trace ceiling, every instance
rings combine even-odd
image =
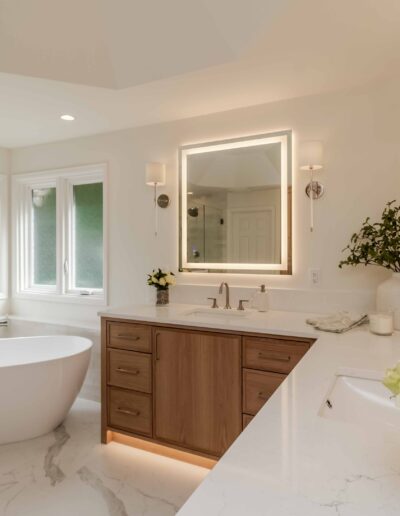
[[[332,3],[316,0],[145,0],[6,0],[0,0],[0,147],[18,147],[187,117],[344,88],[375,80],[398,68],[400,43],[400,3],[396,0],[338,0]],[[64,112],[77,116],[74,122],[63,122],[58,118]]]

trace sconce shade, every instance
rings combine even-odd
[[[300,168],[302,170],[319,170],[323,168],[323,146],[321,141],[307,141],[300,144],[300,150],[299,154]]]
[[[165,178],[166,174],[165,169],[165,164],[157,162],[151,162],[146,164],[146,184],[150,186],[156,186],[154,185],[160,186],[165,185],[166,180]]]

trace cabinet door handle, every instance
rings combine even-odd
[[[159,361],[160,359],[159,355],[158,342],[159,333],[156,333],[155,336],[155,357],[156,361]]]
[[[287,355],[283,355],[271,353],[272,354],[266,354],[262,352],[259,352],[258,354],[258,358],[267,360],[271,360],[285,362],[289,362],[291,358],[291,356]]]
[[[269,396],[264,393],[265,392],[260,391],[258,394],[258,398],[264,400],[264,401],[268,400]]]
[[[140,340],[140,336],[133,336],[135,335],[120,333],[122,334],[117,334],[116,338],[121,339],[125,339],[129,340],[136,341]]]
[[[132,411],[131,410],[123,409],[119,407],[115,410],[118,412],[123,414],[132,416],[136,417],[140,415],[140,411],[136,410]]]
[[[119,373],[133,375],[138,375],[140,372],[140,370],[131,370],[123,368],[116,368],[116,371]]]

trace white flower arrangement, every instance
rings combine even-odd
[[[160,268],[157,269],[153,270],[151,274],[148,274],[147,284],[155,287],[159,290],[168,290],[170,286],[174,285],[176,281],[175,280],[175,274],[169,271],[164,271]]]

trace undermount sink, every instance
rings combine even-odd
[[[382,383],[383,374],[371,373],[367,371],[360,371],[360,372],[348,374],[338,374],[319,412],[321,417],[362,425],[373,426],[380,426],[385,425],[400,429],[400,408],[396,407],[394,398],[391,398],[391,393]]]
[[[227,319],[228,318],[242,318],[247,316],[249,312],[244,310],[227,309],[217,308],[199,307],[184,313],[185,316],[205,317],[204,316],[210,317],[221,318]]]

